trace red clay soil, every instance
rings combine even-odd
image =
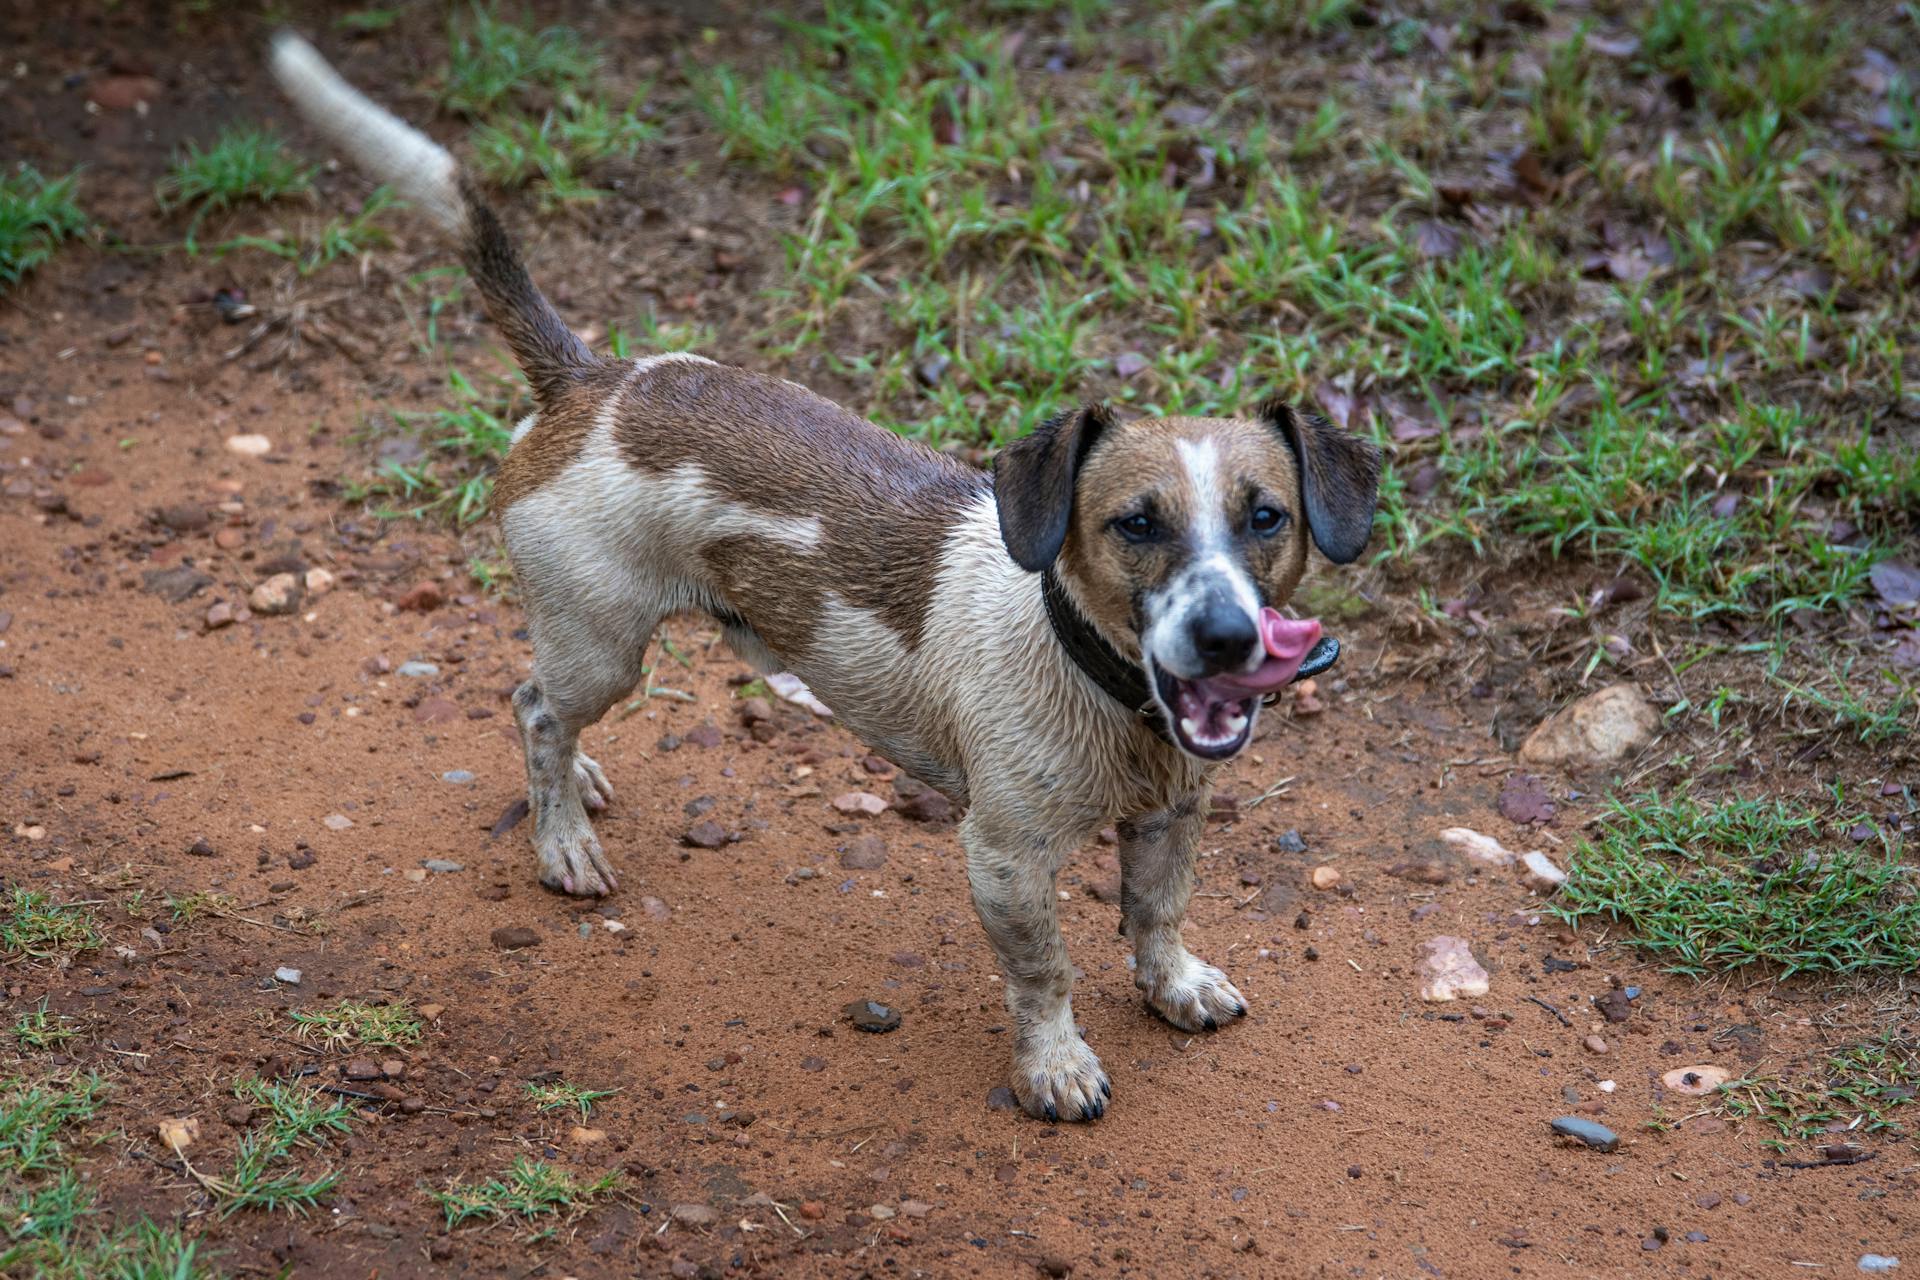
[[[1658,1083],[1674,1066],[1785,1067],[1816,1045],[1817,992],[1673,980],[1591,930],[1575,936],[1510,876],[1476,873],[1436,839],[1455,824],[1560,853],[1598,804],[1550,778],[1560,812],[1533,832],[1498,817],[1495,797],[1514,767],[1477,711],[1391,673],[1385,629],[1358,627],[1319,715],[1277,715],[1224,780],[1187,934],[1249,997],[1248,1019],[1193,1038],[1149,1017],[1130,981],[1107,848],[1087,848],[1062,874],[1060,914],[1080,970],[1075,1011],[1113,1078],[1112,1110],[1095,1125],[1050,1127],[999,1104],[1008,1044],[992,957],[971,915],[959,846],[937,803],[910,800],[849,735],[787,704],[751,733],[731,686],[747,674],[697,619],[669,627],[691,669],[661,660],[658,679],[692,698],[655,697],[585,735],[618,792],[597,825],[624,887],[606,902],[571,902],[537,885],[525,824],[507,830],[523,781],[507,696],[529,667],[519,612],[474,585],[459,541],[420,523],[382,524],[337,498],[332,481],[365,465],[354,436],[372,385],[432,387],[400,335],[389,296],[336,279],[345,312],[394,345],[362,366],[324,350],[275,361],[224,358],[243,333],[189,300],[249,267],[113,256],[77,249],[0,304],[0,836],[7,882],[105,904],[110,943],[67,970],[13,963],[3,973],[10,1018],[44,997],[94,1030],[69,1056],[117,1082],[89,1169],[115,1217],[179,1218],[233,1272],[316,1276],[915,1275],[1526,1276],[1851,1274],[1861,1253],[1920,1255],[1913,1146],[1863,1138],[1861,1164],[1791,1170],[1761,1143],[1768,1131],[1711,1117]],[[317,1068],[316,1080],[340,1081],[347,1059],[296,1040],[286,1014],[346,998],[404,998],[434,1017],[394,1085],[409,1104],[370,1102],[341,1147],[342,1185],[312,1217],[219,1216],[153,1131],[160,1117],[197,1115],[196,1166],[219,1168],[250,1118],[231,1101],[236,1077]],[[538,1242],[512,1226],[447,1230],[429,1190],[494,1174],[523,1154],[587,1174],[623,1170],[623,1192]],[[1468,938],[1493,978],[1482,1007],[1422,1004],[1413,973],[1417,945],[1438,933]],[[277,571],[312,567],[338,579],[293,612],[209,628],[206,617]],[[236,907],[150,936],[125,909],[134,892],[231,894]],[[554,1077],[605,1090],[586,1143],[525,1098],[526,1082]],[[154,166],[125,117],[110,119],[126,164],[97,160],[96,194],[143,192]],[[1621,1135],[1611,1155],[1565,1143],[1547,1121],[1575,1112]],[[894,1033],[859,1034],[840,1010],[866,996],[903,1011]],[[105,46],[82,29],[35,64],[36,85]],[[891,802],[877,817],[841,815],[830,798],[859,788]],[[1615,977],[1641,990],[1616,1024],[1594,1006]],[[40,104],[39,131],[85,126],[66,100]],[[236,49],[223,51],[243,99],[267,101]],[[272,440],[261,460],[223,447],[242,431]],[[696,823],[720,828],[719,848],[689,846]],[[1321,863],[1340,869],[1338,890],[1309,887]],[[185,117],[207,105],[175,79]]]

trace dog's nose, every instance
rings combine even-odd
[[[1256,621],[1230,601],[1214,600],[1197,612],[1190,625],[1190,635],[1195,655],[1204,663],[1209,674],[1243,669],[1261,644]]]

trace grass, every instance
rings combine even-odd
[[[88,905],[55,903],[46,893],[13,886],[0,899],[0,957],[19,957],[67,962],[80,953],[99,948],[104,940]]]
[[[600,54],[574,30],[556,26],[534,31],[499,16],[492,6],[474,5],[452,21],[448,60],[439,97],[444,109],[471,117],[483,117],[514,101],[553,96],[582,86],[598,73]]]
[[[418,1044],[424,1037],[424,1025],[406,1001],[378,1004],[348,999],[329,1009],[310,1012],[294,1011],[290,1015],[302,1040],[317,1041],[329,1049],[393,1047],[402,1048]]]
[[[23,1052],[42,1051],[56,1048],[81,1034],[78,1020],[67,1015],[49,1012],[48,998],[43,997],[35,1008],[21,1015],[14,1025],[15,1039]]]
[[[1845,1135],[1884,1134],[1899,1136],[1907,1131],[1895,1113],[1920,1098],[1920,1042],[1889,1033],[1870,1041],[1843,1047],[1826,1055],[1816,1070],[1789,1078],[1778,1076],[1748,1077],[1727,1082],[1719,1090],[1723,1111],[1734,1118],[1762,1120],[1778,1134],[1766,1144],[1782,1151],[1789,1144],[1839,1136],[1829,1126],[1840,1124]]]
[[[170,169],[156,186],[156,200],[164,211],[190,206],[195,212],[196,226],[200,216],[248,202],[264,203],[310,192],[313,169],[291,153],[276,134],[253,126],[231,126],[206,146],[191,141],[175,155]]]
[[[30,166],[21,164],[12,172],[0,176],[0,286],[16,285],[25,275],[49,259],[62,241],[82,235],[89,223],[75,200],[77,172],[58,179],[48,179]]]
[[[299,276],[309,276],[334,263],[357,258],[392,241],[390,236],[377,220],[398,202],[390,190],[383,186],[375,189],[352,216],[338,216],[304,226],[292,234],[278,228],[266,234],[247,234],[202,247],[202,251],[216,257],[247,250],[265,253],[292,264]]]
[[[141,1219],[116,1231],[99,1229],[96,1193],[74,1159],[83,1131],[98,1118],[109,1088],[98,1075],[69,1074],[34,1080],[16,1078],[0,1081],[0,1275],[31,1276],[45,1280],[211,1280],[216,1273],[200,1253],[199,1245],[176,1228]]]
[[[1915,871],[1899,861],[1897,846],[1843,843],[1821,818],[1788,802],[1732,799],[1709,803],[1655,795],[1613,801],[1597,836],[1581,845],[1553,910],[1569,922],[1599,917],[1623,926],[1634,944],[1658,955],[1671,971],[1699,976],[1761,964],[1781,972],[1852,976],[1911,972],[1920,962],[1920,899],[1913,894]]]
[[[487,511],[494,470],[510,446],[512,430],[526,389],[518,380],[503,380],[491,389],[482,389],[457,369],[448,370],[449,404],[428,414],[396,413],[395,418],[404,426],[427,438],[431,453],[426,459],[409,464],[387,459],[368,480],[347,486],[349,500],[370,502],[381,516],[420,518],[437,514],[463,527],[480,519]]]
[[[234,1096],[266,1112],[263,1124],[240,1135],[231,1172],[223,1176],[210,1176],[193,1169],[183,1151],[180,1158],[227,1215],[249,1209],[305,1215],[344,1178],[344,1170],[332,1169],[311,1178],[296,1162],[300,1150],[325,1146],[329,1135],[349,1132],[352,1109],[298,1083],[268,1082],[249,1077],[235,1085]]]
[[[593,1104],[599,1100],[617,1094],[619,1090],[593,1090],[563,1081],[543,1083],[531,1083],[526,1086],[529,1097],[542,1112],[577,1110],[580,1120],[583,1124],[589,1117]]]
[[[529,1222],[548,1215],[571,1219],[617,1187],[621,1177],[618,1170],[594,1179],[581,1179],[567,1170],[518,1156],[502,1175],[480,1183],[457,1183],[433,1193],[450,1229],[472,1220],[499,1221],[514,1218]]]

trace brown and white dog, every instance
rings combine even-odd
[[[617,880],[587,817],[613,794],[599,765],[578,750],[578,735],[640,681],[644,653],[660,621],[681,610],[711,614],[741,657],[769,672],[793,671],[877,752],[968,807],[960,829],[973,901],[1005,975],[1005,999],[1014,1022],[1012,1087],[1028,1112],[1050,1119],[1098,1118],[1112,1092],[1105,1071],[1077,1032],[1070,1002],[1072,973],[1056,913],[1055,873],[1101,825],[1118,820],[1123,931],[1135,947],[1135,982],[1152,1008],[1182,1030],[1213,1029],[1247,1011],[1225,974],[1188,953],[1180,937],[1213,771],[1251,739],[1263,695],[1295,675],[1319,627],[1278,615],[1303,574],[1310,540],[1337,563],[1358,557],[1370,534],[1380,459],[1371,444],[1272,402],[1244,418],[1119,421],[1098,405],[1067,413],[999,453],[990,476],[880,428],[795,384],[683,353],[612,362],[592,354],[533,285],[500,224],[447,152],[349,87],[304,41],[282,34],[271,53],[276,77],[309,121],[373,176],[392,185],[454,239],[489,312],[531,383],[536,403],[497,474],[493,502],[531,625],[534,673],[515,694],[541,882],[571,894],[605,894]]]

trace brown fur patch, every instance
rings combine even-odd
[[[596,417],[608,398],[619,393],[629,377],[629,364],[606,365],[557,390],[539,409],[539,418],[527,435],[512,447],[496,473],[489,507],[496,520],[515,502],[543,487],[579,457]]]
[[[1195,554],[1191,536],[1202,515],[1179,445],[1182,441],[1211,440],[1219,460],[1223,514],[1234,537],[1232,549],[1247,567],[1266,604],[1277,607],[1289,599],[1305,569],[1307,529],[1299,470],[1284,438],[1265,423],[1238,419],[1172,419],[1129,422],[1109,430],[1082,467],[1070,534],[1061,555],[1061,570],[1083,611],[1125,657],[1140,661],[1141,600],[1174,576]],[[1115,520],[1136,513],[1150,514],[1163,531],[1154,542],[1129,543],[1113,526]],[[1245,527],[1252,508],[1263,503],[1288,513],[1290,522],[1270,538],[1257,538]]]
[[[912,650],[921,640],[941,548],[964,508],[989,486],[985,474],[878,427],[850,411],[784,380],[725,366],[673,360],[642,371],[624,396],[615,419],[615,436],[624,456],[640,471],[659,474],[689,463],[699,466],[714,494],[766,515],[820,520],[821,543],[806,554],[762,538],[728,538],[709,544],[703,554],[725,594],[776,652],[797,653],[809,643],[827,593],[877,615]]]

